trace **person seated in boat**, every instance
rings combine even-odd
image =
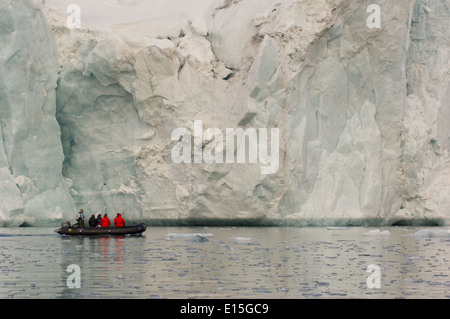
[[[110,219],[109,219],[107,214],[105,214],[101,221],[101,227],[105,227],[104,228],[110,227],[111,221],[110,223]]]
[[[78,224],[78,227],[84,227],[84,211],[85,210],[81,209],[80,210],[76,216],[76,220]]]
[[[97,218],[98,224],[97,222],[97,227],[101,227],[101,225],[102,215],[100,214],[98,214]]]
[[[115,227],[124,227],[126,223],[124,219],[123,218],[120,213],[118,213],[114,220],[114,223]]]
[[[98,225],[98,221],[94,214],[92,214],[92,215],[88,222],[90,227],[97,227]]]

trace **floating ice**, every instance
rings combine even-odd
[[[446,238],[450,237],[450,229],[423,229],[414,233],[415,238],[416,237],[435,238],[442,237]]]
[[[230,237],[228,238],[233,239],[237,241],[248,241],[252,240],[251,237]]]
[[[214,235],[211,233],[187,233],[183,234],[177,233],[170,233],[166,235],[167,240],[172,240],[176,238],[182,238],[188,241],[203,242],[204,242],[208,241],[208,237],[212,237]]]
[[[389,236],[391,235],[390,231],[386,230],[382,231],[379,229],[372,229],[365,233],[364,235],[371,236]]]

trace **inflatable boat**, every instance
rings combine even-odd
[[[143,233],[146,229],[146,225],[143,223],[135,225],[122,227],[76,227],[64,225],[60,229],[55,230],[58,234],[67,235],[120,235],[135,234],[139,234]]]

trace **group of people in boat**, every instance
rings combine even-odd
[[[111,223],[111,222],[107,214],[106,214],[102,217],[101,213],[100,215],[99,213],[97,217],[93,214],[88,221],[89,227],[110,227]],[[80,209],[76,216],[76,220],[78,224],[78,227],[85,227],[85,223],[84,210]],[[114,227],[123,227],[127,224],[126,223],[124,219],[119,212],[114,219]]]

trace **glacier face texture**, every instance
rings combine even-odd
[[[60,140],[60,128],[55,118],[56,106],[56,83],[58,75],[57,56],[55,44],[43,13],[26,1],[1,1],[0,9],[0,138],[0,225],[16,225],[51,224],[62,219],[65,211],[73,211],[76,207],[65,184],[62,174],[62,163],[64,156]]]
[[[84,26],[80,29],[69,29],[65,24],[66,16],[28,1],[4,1],[0,6],[0,92],[1,106],[0,189],[0,225],[45,225],[73,219],[79,207],[88,214],[121,212],[128,221],[142,221],[152,224],[248,224],[337,225],[448,224],[450,220],[450,168],[449,1],[432,2],[424,0],[379,1],[381,28],[368,28],[369,1],[325,0],[292,0],[280,2],[267,0],[211,1],[211,8],[200,18],[172,21],[169,28],[151,28],[151,21],[115,25],[113,34]],[[209,127],[225,133],[227,128],[279,128],[279,169],[273,174],[261,174],[260,163],[174,163],[171,152],[179,140],[170,138],[176,128],[185,128],[192,133],[193,157],[199,142],[203,150],[214,140],[204,135],[196,140],[193,121],[201,121],[204,133]]]

